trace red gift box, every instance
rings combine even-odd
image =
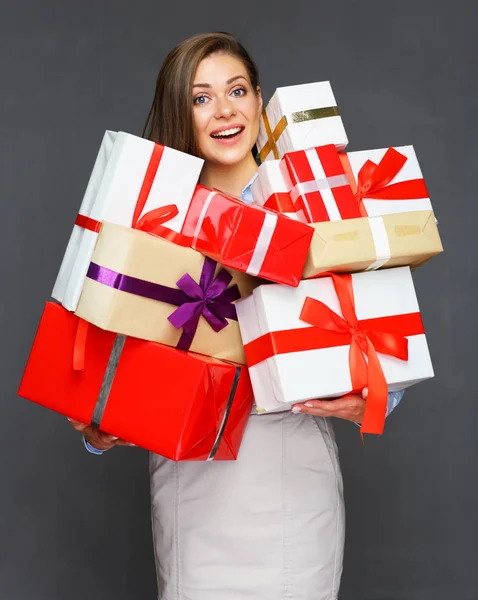
[[[19,395],[78,421],[94,424],[106,432],[173,460],[235,460],[253,402],[253,396],[247,368],[208,357],[178,350],[161,344],[116,335],[90,325],[86,341],[84,371],[73,370],[73,356],[79,321],[78,317],[57,304],[47,303],[34,341],[19,390]]]
[[[192,247],[223,265],[256,276],[275,282],[296,287],[300,282],[314,230],[306,224],[290,219],[285,216],[258,206],[249,205],[224,193],[201,186],[197,186],[181,233],[192,239]]]
[[[312,223],[363,217],[351,188],[339,155],[334,145],[325,145],[319,147],[286,153],[281,161],[281,170],[290,190],[291,202],[296,211],[302,209],[308,222]]]

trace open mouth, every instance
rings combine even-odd
[[[212,133],[210,134],[212,138],[221,140],[225,140],[232,139],[236,137],[241,134],[244,129],[244,127],[234,127],[229,129],[221,131],[217,133]]]

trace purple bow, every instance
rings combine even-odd
[[[172,288],[119,273],[93,263],[89,266],[87,277],[113,288],[129,293],[175,305],[179,307],[167,318],[176,329],[182,328],[183,332],[177,345],[179,349],[188,350],[192,344],[199,322],[200,316],[204,317],[214,331],[218,332],[228,325],[227,319],[237,320],[236,310],[232,302],[240,298],[240,294],[237,284],[227,288],[232,279],[231,274],[222,268],[214,278],[217,262],[207,257],[204,262],[199,284],[187,273],[176,282],[179,289]]]

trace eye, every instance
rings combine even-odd
[[[207,100],[207,96],[203,95],[202,95],[195,97],[193,100],[193,104],[198,105],[205,104]]]
[[[232,93],[234,97],[241,97],[246,94],[246,89],[242,87],[241,87],[233,90]]]

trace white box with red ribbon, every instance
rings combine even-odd
[[[76,309],[96,241],[97,235],[103,221],[136,228],[151,232],[166,225],[169,230],[180,233],[204,160],[126,133],[106,131],[68,244],[52,294],[66,308],[72,311]]]
[[[414,211],[433,210],[427,189],[414,147],[410,145],[405,146],[349,152],[340,154],[343,166],[362,216],[379,216]]]
[[[392,269],[348,275],[337,275],[304,281],[296,288],[279,285],[263,285],[254,290],[253,295],[237,303],[236,308],[257,407],[267,412],[284,410],[287,406],[312,399],[337,397],[352,392],[360,393],[365,386],[369,391],[361,432],[366,433],[382,433],[387,407],[388,392],[400,390],[433,376],[433,369],[409,266]]]

